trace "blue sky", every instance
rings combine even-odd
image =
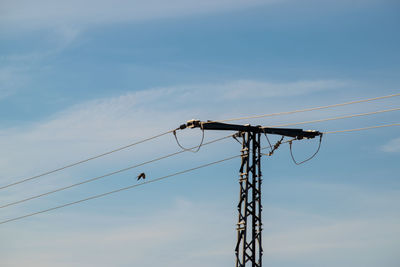
[[[391,94],[399,92],[400,48],[400,4],[396,1],[357,1],[229,0],[115,1],[13,1],[3,0],[0,4],[0,152],[1,185],[109,150],[173,128],[190,119],[213,120],[292,110]],[[132,190],[0,226],[0,266],[152,266],[234,266],[238,163],[238,159]],[[264,262],[270,266],[399,266],[400,214],[398,208],[400,197],[399,167],[400,139],[398,126],[347,134],[326,135],[317,158],[299,167],[292,163],[287,145],[282,147],[271,157],[263,158]],[[144,170],[150,179],[237,154],[241,151],[238,143],[229,139],[202,148],[198,154],[188,153],[43,198],[2,209],[0,220],[51,207],[136,183],[135,176]],[[158,139],[70,169],[1,191],[1,204],[21,199],[179,150],[171,134]],[[399,98],[383,100],[326,110],[237,122],[266,125],[296,122],[398,107]],[[377,115],[301,126],[306,129],[325,131],[348,129],[399,122],[397,111]],[[313,153],[317,145],[316,139],[294,143],[295,157],[302,159]],[[186,130],[179,136],[185,145],[196,145],[202,137],[198,130]],[[228,133],[206,132],[206,142]]]

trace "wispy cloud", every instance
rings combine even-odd
[[[268,261],[272,264],[278,262],[283,266],[291,266],[295,263],[299,266],[308,266],[312,264],[328,266],[348,265],[357,266],[376,266],[376,262],[387,260],[389,266],[395,266],[398,257],[391,253],[390,248],[394,245],[399,244],[398,238],[400,234],[399,228],[397,227],[400,217],[393,209],[399,199],[398,192],[374,192],[355,186],[351,186],[344,184],[336,184],[336,185],[302,181],[298,183],[298,187],[307,186],[326,188],[321,192],[330,192],[336,201],[335,207],[340,209],[341,204],[357,211],[358,214],[338,213],[332,215],[329,206],[332,201],[330,198],[318,197],[317,189],[312,191],[308,205],[313,205],[312,202],[319,201],[324,204],[322,210],[311,212],[308,206],[306,212],[301,206],[297,209],[285,208],[273,205],[267,205],[265,211],[269,218],[264,228],[264,247]],[[347,199],[340,204],[339,199]]]
[[[333,84],[342,83],[330,80],[324,81],[307,81],[290,83],[274,83],[258,81],[241,80],[217,84],[203,84],[158,88],[134,92],[114,97],[93,100],[76,105],[54,115],[42,121],[32,122],[28,125],[0,131],[2,152],[0,156],[0,164],[3,185],[17,178],[39,172],[41,164],[45,160],[47,168],[63,165],[62,164],[103,152],[120,145],[125,145],[149,136],[174,128],[189,119],[198,118],[203,120],[229,118],[238,112],[243,116],[243,110],[258,110],[264,113],[265,102],[270,102],[269,108],[274,108],[272,98],[296,95],[309,95],[316,91],[331,90]],[[163,139],[157,145],[157,151],[169,150],[175,146],[174,142],[167,142]],[[198,136],[192,133],[183,137],[184,144],[193,145],[198,144]],[[239,96],[244,95],[248,91],[254,92],[245,98],[253,100],[244,102]],[[153,152],[139,148],[140,154],[144,156]],[[232,88],[236,91],[234,97],[229,93]],[[306,84],[310,84],[311,90],[306,90]],[[1,195],[2,199],[8,199],[7,195]],[[20,165],[23,161],[24,167],[15,167]],[[279,88],[285,89],[280,93]],[[242,109],[238,110],[239,105]]]
[[[302,2],[303,5],[309,5],[314,1],[310,0],[297,1],[287,0],[205,0],[201,1],[191,0],[172,0],[167,2],[160,0],[113,0],[81,0],[59,1],[37,0],[38,1],[20,0],[4,0],[1,2],[0,15],[0,29],[5,30],[47,28],[62,27],[71,27],[80,29],[98,25],[130,22],[169,18],[186,17],[197,15],[229,11],[287,2]],[[348,1],[340,0],[329,1],[341,8],[349,8]],[[359,0],[353,1],[360,5],[377,2],[377,0]]]
[[[400,152],[400,138],[397,138],[390,140],[388,143],[382,146],[382,150],[385,152],[395,153],[396,152]]]
[[[388,220],[387,218],[383,220],[336,220],[333,222],[319,226],[312,226],[311,220],[308,227],[302,227],[284,232],[270,233],[266,237],[266,256],[272,259],[276,258],[295,259],[300,262],[322,262],[329,258],[333,259],[324,266],[336,266],[341,263],[348,263],[352,262],[355,266],[361,266],[361,264],[366,264],[363,266],[375,266],[373,262],[368,263],[363,261],[364,255],[369,255],[373,258],[385,259],[390,256],[390,252],[384,251],[398,242],[399,230],[397,226],[398,218],[394,220]],[[352,256],[346,255],[346,251],[352,251]],[[390,260],[396,259],[392,257]]]
[[[299,100],[303,97],[311,97],[317,92],[324,92],[352,85],[343,81],[325,80],[272,83],[263,81],[237,80],[218,84],[203,84],[158,88],[128,93],[115,97],[91,100],[69,108],[43,121],[15,129],[3,129],[0,133],[2,183],[7,183],[13,178],[38,172],[39,167],[59,166],[76,158],[81,159],[114,147],[119,144],[123,145],[142,138],[177,126],[187,118],[215,118],[214,116],[231,116],[239,105],[242,110],[263,110],[266,102],[271,103],[271,108],[278,108],[273,104],[278,98]],[[2,240],[7,240],[11,250],[0,249],[6,256],[1,255],[0,262],[5,266],[21,266],[34,262],[41,266],[70,266],[73,260],[75,266],[123,266],[129,264],[140,266],[156,266],[162,260],[166,266],[201,266],[229,266],[233,258],[234,231],[232,213],[222,211],[213,204],[197,205],[186,199],[179,199],[172,208],[152,210],[153,215],[111,216],[104,218],[100,215],[70,214],[61,212],[51,218],[55,220],[81,222],[79,229],[88,229],[82,232],[62,223],[56,224],[55,228],[46,227],[46,234],[30,231],[16,240],[11,236],[20,230],[17,224],[2,228]],[[337,258],[348,250],[355,251],[360,259],[367,254],[381,259],[388,255],[383,250],[394,246],[398,239],[398,218],[390,211],[381,211],[382,220],[366,218],[343,218],[332,221],[332,217],[290,210],[271,212],[274,207],[266,207],[272,217],[265,226],[264,249],[269,260],[284,261],[291,258],[307,262],[310,257],[322,261],[327,258]],[[370,206],[372,201],[378,207],[387,206],[388,200],[396,204],[397,198],[389,200],[385,194],[372,198],[370,194],[362,194],[358,191],[350,190],[347,195],[353,199],[357,198],[364,205]],[[19,199],[49,189],[42,186],[35,190],[30,184],[1,195],[1,203]],[[123,161],[121,156],[118,164],[132,163],[146,156],[146,149],[140,148]],[[2,213],[2,217],[9,218],[27,211],[19,206],[13,210]],[[174,143],[163,140],[155,145],[158,153]],[[19,257],[21,243],[30,248],[24,257]],[[253,101],[242,101],[242,97],[248,90],[253,93],[246,97]],[[342,261],[332,261],[332,267],[351,260],[347,258]],[[49,186],[60,186],[53,176]],[[111,258],[107,253],[111,249],[114,254]],[[233,87],[235,95],[228,94]],[[48,201],[48,206],[54,206],[54,202]],[[379,247],[380,253],[372,252]],[[104,168],[107,164],[94,166]],[[73,176],[67,172],[64,177]],[[69,184],[71,180],[67,179],[64,183]],[[215,156],[211,153],[208,160]],[[368,239],[364,236],[368,230]],[[185,246],[189,243],[197,246]],[[207,238],[202,234],[206,232]]]
[[[39,231],[30,231],[11,225],[1,228],[3,240],[7,240],[7,246],[0,250],[0,262],[5,266],[24,266],[30,262],[30,266],[70,266],[72,262],[77,266],[123,266],[127,265],[144,266],[156,266],[163,262],[163,266],[185,267],[189,266],[231,266],[234,258],[235,230],[233,225],[237,215],[232,212],[234,206],[212,203],[206,201],[196,202],[180,197],[166,208],[153,208],[145,212],[118,212],[109,216],[94,213],[58,212],[29,225]],[[282,266],[292,266],[294,261],[300,266],[306,266],[312,263],[319,265],[323,262],[330,267],[352,263],[352,266],[376,266],[376,261],[385,260],[391,262],[396,260],[398,254],[392,253],[391,248],[398,245],[400,232],[398,228],[399,216],[384,214],[378,218],[342,218],[333,220],[330,216],[317,215],[311,212],[301,212],[297,210],[280,208],[267,204],[266,209],[268,216],[264,226],[264,260],[270,262],[289,263]],[[21,243],[30,250],[24,251],[24,257],[19,257]],[[378,199],[385,198],[387,202],[394,200],[382,194],[377,195]],[[46,227],[42,224],[45,220],[54,224]],[[118,207],[122,210],[128,209],[136,210],[130,207]],[[375,202],[374,197],[370,197],[368,201]],[[13,236],[15,231],[19,231],[19,235]],[[367,197],[369,192],[363,192]],[[11,248],[11,254],[6,250]]]
[[[3,97],[4,98],[17,92],[18,89],[25,84],[28,80],[29,75],[27,73],[29,68],[25,67],[21,67],[7,66],[5,67],[0,67],[0,101]]]
[[[302,81],[279,83],[263,82],[243,80],[239,81],[234,81],[223,86],[225,90],[224,95],[228,98],[240,98],[242,99],[251,98],[256,95],[256,96],[265,98],[272,97],[284,97],[302,95],[317,92],[324,92],[322,91],[337,89],[351,86],[350,82],[334,80],[320,80]]]
[[[183,118],[189,119],[194,116],[207,118],[225,113],[229,114],[236,109],[236,105],[242,102],[243,98],[254,100],[251,104],[241,104],[248,108],[262,106],[267,101],[276,97],[287,97],[307,95],[317,92],[343,88],[352,84],[351,83],[332,80],[304,81],[283,83],[276,83],[247,80],[239,80],[216,84],[203,84],[157,88],[129,93],[115,97],[93,100],[74,106],[54,115],[47,120],[40,122],[26,130],[22,134],[16,135],[12,131],[13,139],[22,138],[26,140],[56,140],[61,141],[85,139],[83,132],[93,140],[116,139],[127,139],[126,132],[132,138],[131,124],[141,125],[142,129],[140,136],[153,131],[153,122],[157,121],[158,128],[170,128],[172,123],[179,123]],[[13,71],[4,69],[3,80],[10,83],[15,80]],[[3,136],[8,133],[3,131]]]
[[[226,244],[227,237],[231,236],[230,229],[224,226],[225,222],[228,226],[231,218],[222,212],[216,204],[196,204],[181,198],[164,210],[153,210],[150,215],[146,214],[123,216],[119,215],[111,216],[104,216],[93,214],[59,214],[59,222],[66,227],[65,231],[58,232],[57,227],[51,227],[38,238],[35,232],[26,233],[15,241],[5,232],[1,239],[10,240],[9,246],[13,247],[23,240],[26,247],[30,247],[23,257],[18,257],[19,249],[14,250],[17,253],[7,254],[0,253],[2,266],[49,266],[71,266],[72,262],[76,266],[158,266],[162,261],[164,266],[205,266],[220,266],[221,257],[224,261],[231,256],[231,252]],[[73,225],[79,225],[78,229],[86,228],[86,231],[74,230],[66,225],[65,221],[70,221],[75,217]],[[35,227],[41,228],[39,223]],[[188,246],[189,243],[196,246]],[[45,255],[43,249],[47,250]],[[214,241],[213,245],[209,241]]]
[[[89,0],[80,1],[76,0],[68,1],[54,1],[40,0],[35,2],[24,0],[20,0],[14,1],[6,0],[1,3],[0,23],[3,29],[10,28],[45,28],[69,26],[82,27],[86,27],[94,25],[148,20],[164,18],[188,16],[198,14],[231,10],[278,2],[279,0],[209,0],[202,1],[186,0],[173,0],[168,2],[157,0],[146,1],[138,0],[133,1],[123,0],[112,1],[108,0],[103,0],[99,1]]]

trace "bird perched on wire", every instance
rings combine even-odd
[[[147,178],[146,177],[145,173],[141,173],[137,176],[137,180],[143,179]]]

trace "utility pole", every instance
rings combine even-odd
[[[307,139],[322,135],[322,133],[315,131],[304,131],[301,129],[269,128],[258,126],[228,124],[216,122],[202,122],[198,120],[190,120],[185,124],[180,126],[181,129],[187,128],[200,128],[203,130],[223,130],[238,131],[237,136],[242,138],[241,160],[241,164],[239,172],[239,183],[240,187],[238,209],[237,238],[237,242],[235,247],[236,263],[236,267],[244,267],[248,266],[255,267],[262,267],[262,257],[263,253],[262,244],[262,214],[261,191],[262,178],[261,167],[261,134],[272,134],[290,137],[300,140],[305,138]]]

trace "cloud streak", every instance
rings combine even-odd
[[[392,153],[400,152],[400,138],[396,138],[392,140],[391,140],[386,144],[383,146],[382,147],[382,151]]]
[[[28,70],[26,67],[19,67],[7,66],[5,67],[0,67],[0,100],[9,96],[17,92],[19,88],[25,84],[29,79],[29,75],[27,74]]]
[[[141,21],[168,18],[183,17],[207,13],[220,12],[263,5],[281,1],[277,0],[206,0],[202,1],[186,0],[173,0],[168,2],[157,0],[144,1],[140,0],[131,1],[125,0],[118,0],[114,1],[104,0],[97,1],[91,0],[77,1],[79,0],[63,1],[55,1],[41,0],[33,2],[26,0],[18,0],[16,1],[6,0],[1,3],[0,23],[3,29],[8,28],[20,28],[25,29],[70,26],[79,27],[87,27],[95,25]]]
[[[43,121],[17,129],[3,129],[0,133],[0,145],[2,152],[0,159],[0,168],[5,178],[37,172],[38,167],[58,166],[80,156],[104,151],[118,144],[124,144],[177,126],[186,119],[199,118],[231,117],[239,105],[242,110],[263,110],[266,102],[270,103],[271,109],[286,108],[274,103],[279,99],[297,99],[307,98],[319,92],[332,92],[336,88],[349,86],[353,83],[333,80],[321,80],[280,83],[246,80],[235,80],[217,84],[201,84],[158,88],[128,93],[115,97],[92,100],[69,108]],[[176,202],[172,208],[162,209],[151,209],[152,215],[108,216],[102,217],[98,211],[97,215],[69,214],[66,210],[46,217],[34,217],[40,222],[37,226],[31,224],[30,229],[41,226],[40,220],[54,220],[55,226],[46,228],[46,233],[28,231],[12,242],[10,250],[0,249],[8,257],[0,257],[0,262],[6,267],[27,265],[29,261],[31,266],[71,266],[71,261],[76,266],[124,266],[128,265],[155,266],[162,261],[164,265],[178,267],[189,266],[230,266],[233,260],[234,220],[229,205],[229,212],[212,204],[198,205],[184,199]],[[384,248],[391,248],[398,243],[398,218],[392,211],[380,211],[381,220],[371,220],[367,218],[334,219],[291,210],[279,210],[266,206],[270,219],[265,226],[265,249],[268,261],[284,262],[289,259],[309,263],[310,256],[318,263],[351,250],[360,260],[365,255],[373,255],[379,259],[391,256],[384,252]],[[374,203],[376,208],[387,206],[388,201],[395,203],[396,199],[389,199],[384,195],[379,195],[372,199],[371,194],[363,194],[354,190],[345,193],[351,199],[356,198],[369,207]],[[37,189],[27,185],[9,194],[1,194],[1,204],[19,198],[24,194],[33,195]],[[109,165],[123,164],[142,159],[146,154],[145,149],[139,148],[134,152],[141,157],[129,156],[128,160],[120,156]],[[18,224],[11,224],[1,229],[2,240],[14,240],[12,235],[20,230]],[[158,153],[176,145],[164,140],[155,145]],[[18,206],[14,211],[6,211],[1,215],[9,218],[26,211]],[[331,266],[337,266],[341,263],[351,262],[351,258],[339,259],[335,257]],[[69,224],[61,223],[56,220],[81,223],[77,229],[87,229],[83,233]],[[31,251],[19,258],[21,242]],[[352,266],[375,266],[359,261]],[[213,160],[219,153],[208,153],[208,160]],[[46,204],[51,208],[57,201],[46,200]],[[59,181],[49,182],[49,187],[61,185]],[[95,169],[105,168],[108,164],[98,163]],[[67,173],[63,177],[70,178],[74,173]],[[47,191],[46,187],[39,186],[40,190]],[[90,188],[89,194],[94,194],[94,188]],[[364,236],[368,230],[368,239]]]
[[[243,108],[264,106],[265,101],[278,97],[282,98],[296,96],[307,95],[317,92],[323,92],[327,90],[332,90],[349,85],[349,83],[332,80],[302,81],[298,82],[279,83],[245,80],[238,80],[219,84],[203,84],[157,88],[129,93],[115,97],[93,100],[74,106],[54,115],[48,119],[20,131],[13,129],[4,129],[0,134],[18,143],[22,141],[35,143],[39,142],[67,142],[71,140],[78,142],[90,139],[93,142],[103,142],[107,140],[126,140],[150,134],[163,129],[168,129],[191,117],[222,119],[215,115],[221,113],[223,117],[233,113],[237,104],[242,103],[243,98],[254,102],[244,105]],[[132,125],[140,125],[141,129],[140,134],[133,130],[137,127]],[[6,76],[4,80],[8,80],[11,78]],[[155,127],[154,121],[158,122]]]
[[[231,218],[222,215],[220,210],[214,205],[195,204],[179,197],[168,209],[152,211],[150,215],[109,216],[74,214],[64,214],[59,216],[60,223],[65,216],[76,218],[81,217],[74,224],[80,225],[78,229],[87,228],[86,232],[76,231],[72,228],[65,225],[65,231],[58,232],[56,228],[51,227],[41,238],[37,238],[35,233],[31,232],[27,235],[20,236],[19,240],[11,241],[8,246],[15,246],[22,240],[26,239],[25,246],[31,248],[22,258],[15,254],[1,255],[0,263],[4,266],[23,266],[27,264],[31,266],[71,266],[72,262],[76,266],[156,266],[163,262],[163,266],[204,266],[204,262],[209,266],[221,266],[217,263],[222,260],[213,261],[217,256],[225,259],[231,255],[229,249],[225,249],[226,238],[231,235],[230,230],[222,226]],[[218,243],[210,244],[210,239],[214,240]],[[188,243],[197,244],[196,246],[187,246]],[[201,234],[205,232],[212,233],[207,235]],[[203,258],[199,261],[199,253]],[[41,252],[46,248],[46,254]],[[222,218],[223,223],[217,221]],[[222,231],[216,232],[214,228]],[[203,218],[212,218],[207,220]]]
[[[333,85],[344,84],[343,82],[331,80],[306,81],[283,83],[275,83],[259,81],[240,80],[217,84],[203,84],[158,88],[128,93],[114,97],[93,100],[76,105],[56,114],[45,120],[16,128],[0,130],[0,144],[3,152],[0,156],[1,184],[5,184],[70,163],[113,149],[174,128],[192,118],[198,118],[203,120],[210,119],[230,118],[238,111],[236,107],[240,105],[245,110],[263,110],[266,101],[272,102],[271,99],[303,95],[309,95],[313,93],[332,89]],[[92,166],[103,167],[114,164],[118,161],[127,165],[132,165],[132,160],[139,162],[144,161],[143,157],[153,157],[154,151],[139,146],[125,152],[130,154],[119,153],[113,154],[110,162],[103,165],[96,160]],[[171,153],[177,150],[172,136],[166,136],[152,143],[152,147],[157,147],[158,152]],[[200,137],[198,132],[191,131],[179,133],[181,140],[185,146],[197,145]],[[1,199],[5,202],[27,196],[10,190],[10,193],[1,195]],[[207,133],[206,140],[211,139],[215,133]],[[71,176],[74,172],[62,172],[67,177]],[[32,195],[38,189],[30,188],[29,191]],[[248,101],[242,102],[245,94]],[[239,110],[241,116],[245,114]],[[252,94],[246,95],[249,90]],[[311,89],[306,89],[308,84]],[[235,93],[231,94],[232,89]]]
[[[234,258],[235,231],[234,222],[236,217],[231,206],[203,201],[199,204],[184,198],[176,198],[170,207],[152,209],[145,213],[124,211],[124,215],[108,215],[64,212],[55,214],[31,224],[30,227],[38,230],[34,232],[17,229],[20,234],[11,238],[13,231],[2,228],[2,240],[8,240],[6,249],[11,249],[12,253],[8,253],[0,244],[0,263],[4,266],[25,266],[28,262],[30,266],[69,266],[73,263],[77,266],[156,266],[163,262],[163,266],[185,267],[189,265],[198,267],[206,265],[212,267],[231,266]],[[399,244],[398,237],[400,233],[398,228],[399,216],[385,214],[379,218],[333,219],[307,212],[302,213],[296,210],[279,208],[270,204],[265,208],[269,218],[264,226],[264,260],[271,264],[278,263],[282,266],[292,266],[295,261],[298,266],[317,265],[324,263],[328,267],[352,263],[352,266],[376,266],[376,262],[384,260],[391,267],[396,265],[390,263],[396,261],[396,255],[389,250]],[[19,257],[21,242],[28,250],[24,252],[24,257]],[[43,220],[49,221],[53,224],[44,231]],[[394,200],[379,194],[378,198],[384,198],[389,202]],[[120,210],[133,209],[125,206]]]

